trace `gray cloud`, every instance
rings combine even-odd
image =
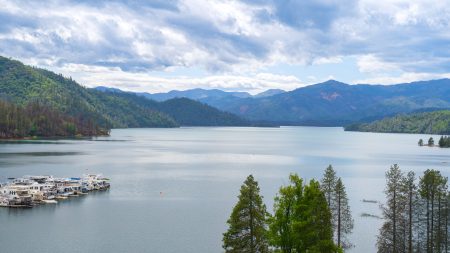
[[[202,68],[212,73],[241,73],[257,71],[263,67],[283,63],[312,64],[320,59],[349,56],[358,58],[365,71],[369,72],[373,69],[380,69],[380,64],[406,72],[423,72],[446,73],[450,67],[450,7],[438,0],[432,1],[328,0],[306,1],[272,0],[223,1],[186,0],[172,1],[167,0],[145,1],[14,1],[0,0],[0,54],[21,59],[34,64],[62,68],[70,63],[88,66],[116,67],[125,72],[142,72],[180,67]],[[376,61],[376,66],[370,67]]]

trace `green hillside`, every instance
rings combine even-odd
[[[0,56],[0,100],[8,102],[0,110],[0,116],[17,126],[28,128],[27,124],[13,123],[9,117],[11,108],[9,104],[16,106],[17,113],[22,113],[27,119],[31,116],[26,112],[31,104],[36,104],[62,119],[55,121],[55,129],[64,129],[64,125],[56,125],[69,121],[74,123],[76,129],[75,133],[83,135],[95,135],[95,131],[81,131],[86,121],[100,132],[107,132],[112,128],[143,127],[177,127],[181,124],[186,125],[203,125],[207,126],[218,125],[243,125],[244,121],[230,113],[226,113],[196,101],[188,100],[173,102],[168,101],[161,103],[133,94],[122,92],[103,92],[98,90],[85,88],[73,80],[43,69],[27,66],[18,61],[13,60]],[[59,136],[67,134],[63,131],[48,131],[44,136]],[[25,133],[31,133],[30,129],[10,129],[10,131]],[[13,132],[5,133],[4,136],[16,136]],[[49,116],[45,112],[41,117],[45,118]]]
[[[178,125],[173,119],[166,115],[148,108],[140,106],[128,100],[116,96],[108,95],[100,92],[96,92],[81,86],[70,78],[66,78],[49,71],[24,65],[20,62],[0,57],[0,96],[17,105],[21,106],[25,106],[31,102],[38,102],[62,113],[74,117],[80,117],[89,118],[96,123],[106,128],[117,127],[173,127]]]
[[[92,119],[80,117],[72,117],[61,113],[49,107],[36,102],[33,102],[24,107],[16,105],[0,100],[0,139],[5,138],[22,138],[31,136],[50,137],[81,136],[88,136],[109,135],[109,129],[102,127],[95,123]]]
[[[450,134],[450,110],[442,110],[438,111],[427,112],[399,115],[372,122],[373,123],[354,124],[346,127],[345,130],[348,131],[377,132],[400,133],[411,133],[434,134]]]
[[[167,100],[159,104],[160,111],[161,111],[175,118],[180,125],[187,126],[243,126],[250,125],[248,121],[244,120],[233,114],[225,112],[222,112],[215,108],[199,102],[190,99],[184,98],[175,98],[173,99]]]

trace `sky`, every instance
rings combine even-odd
[[[27,64],[48,69],[72,78],[87,87],[108,86],[130,91],[163,92],[175,89],[214,88],[230,91],[244,91],[256,93],[273,88],[289,90],[333,79],[347,83],[390,84],[450,77],[450,4],[441,0],[297,0],[245,0],[241,1],[223,0],[208,1],[204,0],[105,1],[99,0],[60,1],[56,0],[44,1],[0,0],[0,55],[17,59]]]

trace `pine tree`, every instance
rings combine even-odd
[[[419,146],[423,146],[423,140],[421,139],[419,139],[418,144]]]
[[[327,203],[331,213],[331,220],[333,233],[333,237],[336,238],[336,233],[337,219],[336,221],[337,215],[337,208],[335,200],[336,199],[335,194],[337,179],[336,173],[331,164],[325,170],[323,177],[321,180],[320,186],[322,191],[325,195]],[[337,240],[334,241],[337,242]]]
[[[441,147],[445,146],[445,141],[444,136],[441,136],[438,143],[439,145],[439,147]]]
[[[352,245],[346,236],[352,232],[353,228],[354,222],[352,218],[347,195],[346,190],[345,192],[345,187],[340,177],[336,182],[334,197],[334,201],[336,204],[336,209],[337,217],[335,217],[336,222],[336,230],[337,246],[346,249],[352,247]]]
[[[398,227],[400,223],[402,210],[401,197],[402,199],[401,192],[402,194],[401,184],[403,175],[399,168],[397,164],[394,164],[386,174],[386,186],[385,191],[387,202],[386,206],[382,206],[384,219],[385,221],[380,231],[377,242],[378,252],[382,253],[386,252],[393,253],[398,253],[402,247],[402,243],[398,238],[400,229]]]
[[[434,146],[434,140],[431,136],[428,141],[428,146]]]
[[[258,184],[252,175],[249,175],[244,183],[241,187],[238,203],[236,204],[228,221],[229,227],[228,231],[223,234],[223,246],[225,252],[234,253],[264,253],[269,252],[267,236],[267,227],[266,223],[267,213],[266,208],[259,193],[260,190]]]
[[[296,207],[295,215],[296,219],[293,223],[293,229],[295,241],[295,252],[302,252],[333,253],[338,251],[338,247],[334,244],[333,239],[331,219],[331,214],[324,194],[321,190],[318,181],[312,180],[304,187],[303,196]]]
[[[331,210],[331,207],[333,203],[333,196],[336,186],[337,180],[336,173],[333,168],[330,164],[326,169],[320,184],[321,185],[321,189],[324,193],[326,198],[326,200]]]
[[[353,226],[353,222],[348,204],[348,201],[344,186],[341,179],[338,179],[332,165],[329,165],[326,169],[323,177],[321,181],[321,189],[324,193],[332,216],[331,218],[333,234],[334,240],[336,245],[345,249],[349,248],[353,245],[347,240],[346,235],[352,232]],[[339,181],[340,185],[337,185]]]
[[[406,238],[404,238],[406,243],[406,248],[405,252],[412,253],[414,250],[414,238],[413,229],[415,226],[415,220],[414,216],[415,212],[415,209],[417,205],[417,187],[415,183],[415,173],[411,171],[403,178],[402,186],[403,186],[402,190],[405,197],[406,207],[404,210],[405,212],[404,218],[405,222]]]
[[[303,181],[296,173],[289,176],[291,184],[287,186],[281,187],[278,194],[275,198],[274,205],[274,215],[270,219],[270,240],[272,245],[280,249],[284,253],[289,253],[294,252],[294,243],[293,222],[297,219],[295,211],[296,206],[303,196]]]
[[[427,253],[437,252],[441,252],[448,240],[448,218],[445,210],[447,198],[447,178],[443,177],[439,171],[435,170],[426,170],[420,179],[419,186],[419,193],[423,200],[426,218],[425,219],[426,223],[424,224],[426,233],[425,236],[425,248]]]
[[[297,252],[303,252],[332,253],[339,251],[338,247],[333,243],[331,221],[331,214],[324,194],[321,190],[318,182],[312,179],[308,184],[304,185],[302,179],[295,174],[290,176],[290,185],[280,188],[280,192],[275,199],[274,210],[274,215],[270,220],[270,241],[276,252],[290,253]]]

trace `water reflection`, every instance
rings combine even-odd
[[[290,173],[295,172],[307,179],[320,177],[327,165],[332,163],[346,185],[355,222],[354,234],[350,237],[356,246],[351,252],[375,252],[375,238],[382,220],[372,217],[361,217],[362,213],[381,216],[378,203],[366,203],[362,199],[383,201],[384,174],[391,164],[399,163],[402,169],[415,171],[419,173],[428,168],[440,169],[445,176],[449,174],[449,149],[418,148],[416,140],[430,136],[414,135],[358,133],[345,132],[340,128],[287,127],[283,128],[191,128],[169,129],[120,129],[112,131],[111,136],[80,140],[63,140],[41,141],[28,141],[20,145],[0,144],[0,178],[33,174],[61,176],[76,176],[85,173],[102,173],[111,179],[112,187],[109,192],[94,194],[60,203],[53,206],[40,206],[31,210],[16,210],[0,209],[0,241],[3,252],[121,252],[187,252],[198,253],[221,252],[221,237],[226,228],[226,221],[237,198],[240,185],[248,174],[253,174],[258,181],[268,209],[272,211],[273,199],[280,186],[286,184]],[[49,228],[44,234],[41,228]]]

